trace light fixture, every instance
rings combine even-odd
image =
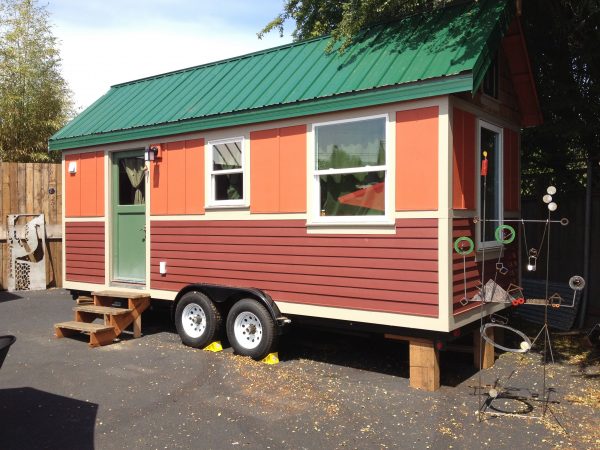
[[[71,174],[76,174],[77,172],[77,165],[76,161],[70,161],[68,167],[68,172]]]
[[[155,146],[147,146],[145,150],[145,161],[154,161],[158,152],[158,148]]]

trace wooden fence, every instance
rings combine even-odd
[[[42,163],[5,163],[0,163],[0,180],[1,184],[0,201],[0,290],[5,290],[7,286],[8,269],[9,265],[6,238],[7,214],[44,214],[46,225],[46,271],[48,287],[60,287],[62,283],[62,250],[61,246],[62,236],[62,172],[60,164]]]

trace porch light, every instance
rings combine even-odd
[[[147,146],[145,150],[145,161],[154,161],[158,152],[158,148],[155,146]]]

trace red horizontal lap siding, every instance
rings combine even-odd
[[[438,307],[437,221],[433,219],[408,219],[397,221],[395,235],[321,235],[307,234],[304,220],[256,221],[151,221],[151,288],[175,291],[190,283],[203,282],[263,289],[278,301],[364,310],[398,313],[437,317]],[[163,276],[159,272],[159,261],[167,261],[167,273]]]
[[[65,224],[65,263],[66,267],[65,278],[68,281],[72,281],[99,284],[104,284],[105,280],[105,224],[101,222],[69,222]]]
[[[464,258],[453,250],[452,254],[453,294],[453,314],[457,315],[477,308],[477,303],[471,303],[463,306],[459,303],[465,295],[465,285],[467,293],[467,297],[471,298],[476,294],[483,275],[486,282],[491,279],[506,289],[510,283],[518,283],[518,247],[519,235],[512,243],[505,246],[502,258],[495,258],[486,260],[484,268],[481,262],[475,262],[474,252]],[[453,220],[453,240],[463,236],[469,237],[475,242],[475,225],[471,219],[464,218]],[[510,271],[505,276],[497,272],[496,265],[499,261]],[[465,268],[466,270],[466,285],[465,282]]]

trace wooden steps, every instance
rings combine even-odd
[[[130,292],[114,290],[106,290],[92,293],[93,303],[89,304],[79,304],[73,308],[76,320],[59,323],[54,325],[56,338],[69,336],[79,332],[89,334],[90,338],[89,345],[93,347],[111,344],[128,326],[133,325],[133,336],[138,339],[141,335],[141,314],[150,306],[150,294],[143,292]],[[103,323],[96,323],[96,319],[103,319]]]

